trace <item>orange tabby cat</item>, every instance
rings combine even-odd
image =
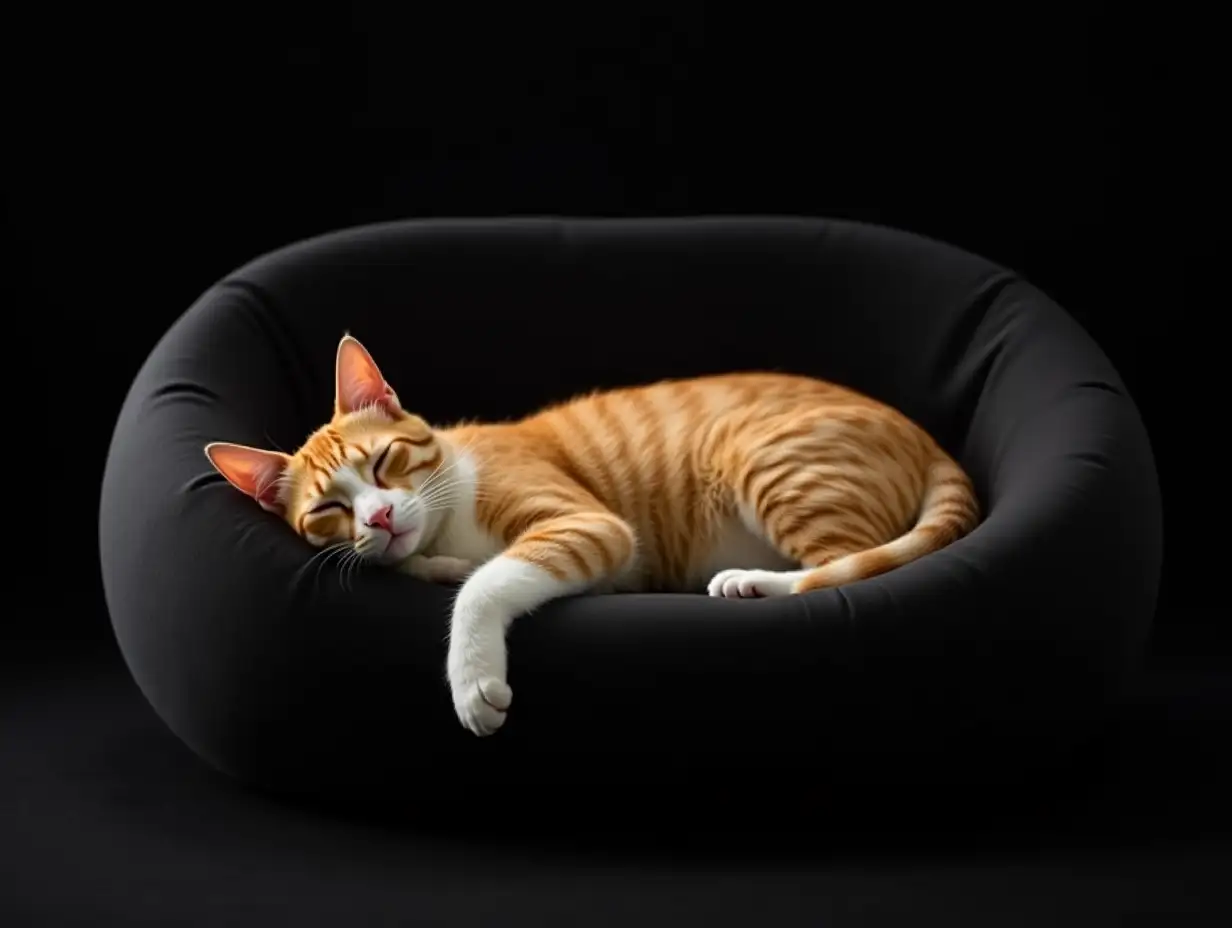
[[[972,485],[960,467],[922,429],[891,408],[837,385],[799,376],[763,373],[712,376],[592,394],[513,422],[436,429],[404,408],[363,345],[346,335],[337,349],[335,415],[292,455],[226,443],[207,445],[209,461],[231,484],[281,516],[313,546],[348,545],[366,559],[398,567],[423,580],[462,583],[451,618],[447,673],[459,721],[476,735],[490,734],[502,726],[513,695],[507,683],[505,633],[513,619],[555,598],[586,591],[707,590],[711,597],[737,598],[796,594],[876,576],[943,547],[973,529],[981,515]]]

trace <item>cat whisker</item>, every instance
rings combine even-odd
[[[419,492],[419,498],[426,503],[430,503],[440,499],[448,498],[454,500],[460,499],[465,489],[464,485],[458,480],[454,480],[445,484],[434,487],[428,492]]]
[[[346,592],[345,576],[346,566],[349,560],[353,555],[353,549],[348,549],[342,553],[341,557],[338,559],[336,567],[340,587]]]
[[[362,562],[362,557],[358,549],[352,548],[343,559],[340,569],[340,582],[344,592],[353,593],[353,586],[352,581],[356,571]]]
[[[433,493],[443,489],[446,489],[460,485],[458,478],[452,478],[442,483],[438,483],[434,481],[432,484],[423,484],[416,492],[422,495],[429,496]]]
[[[425,489],[431,486],[434,481],[437,477],[445,463],[444,456],[442,459],[428,476],[421,486],[421,489]],[[456,458],[455,461],[450,463],[451,468],[456,462]]]
[[[448,475],[442,471],[442,473],[426,481],[420,486],[416,492],[422,496],[431,495],[432,493],[442,489],[460,485],[460,480],[456,477],[451,477],[443,483],[438,483]]]
[[[302,575],[315,566],[319,570],[332,556],[348,546],[350,542],[339,542],[327,546],[316,552],[297,570],[293,578],[293,582],[298,582]]]
[[[340,556],[335,562],[339,578],[340,585],[346,592],[346,580],[347,566],[354,556],[354,548],[348,547],[342,550]]]
[[[429,500],[438,498],[444,495],[456,495],[463,489],[460,483],[456,482],[432,488],[431,492],[418,494],[420,498]]]
[[[444,479],[446,475],[442,474],[437,480],[444,480],[439,484],[435,481],[425,483],[416,491],[422,496],[431,497],[435,492],[456,489],[469,489],[477,499],[482,498],[489,498],[490,494],[488,490],[480,485],[469,484],[461,477],[457,475]]]
[[[451,511],[453,508],[452,504],[447,503],[426,507],[422,510],[425,515],[428,515],[434,513],[442,513]]]
[[[340,542],[328,546],[317,553],[297,571],[296,582],[302,573],[314,567],[316,568],[313,574],[313,588],[314,594],[319,588],[321,574],[327,564],[337,556],[344,556],[349,547],[349,542]]]
[[[459,487],[446,487],[444,488],[439,488],[431,494],[426,495],[420,495],[419,500],[426,506],[431,506],[440,502],[445,501],[449,503],[455,503],[461,498],[461,492]]]
[[[455,499],[444,499],[437,500],[423,506],[423,512],[427,514],[453,511],[457,507],[458,501]]]
[[[424,513],[430,513],[443,512],[451,510],[453,506],[451,502],[448,501],[434,505],[424,507]]]
[[[445,463],[443,459],[420,487],[420,493],[427,491],[433,485],[434,481],[443,477],[458,466],[463,454],[474,444],[477,438],[473,437],[465,446],[455,451],[452,459],[447,467],[441,468]]]

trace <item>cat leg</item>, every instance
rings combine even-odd
[[[761,598],[791,594],[797,581],[802,579],[811,572],[807,569],[780,571],[753,569],[730,568],[719,572],[710,581],[707,588],[709,596],[725,598]]]
[[[753,598],[790,595],[795,591],[796,585],[815,568],[848,555],[869,549],[881,543],[877,527],[851,505],[852,496],[868,492],[858,479],[839,479],[814,472],[807,468],[782,465],[750,470],[751,476],[741,482],[742,496],[739,506],[743,520],[750,529],[757,531],[783,555],[801,565],[801,569],[781,571],[735,568],[718,571],[707,585],[709,596],[727,598]]]
[[[795,591],[796,584],[812,573],[813,569],[845,556],[874,547],[875,543],[862,537],[864,533],[846,525],[843,517],[837,513],[825,514],[811,513],[812,522],[789,538],[767,526],[763,529],[767,538],[785,555],[803,564],[801,569],[780,571],[734,568],[719,571],[708,583],[709,596],[728,598],[754,598],[789,595]]]
[[[613,513],[598,511],[560,515],[540,521],[526,530],[500,555],[474,570],[460,589],[453,609],[446,671],[457,715],[462,725],[476,735],[490,735],[503,725],[513,696],[507,681],[506,631],[514,619],[552,600],[589,590],[619,575],[635,558],[636,538],[631,528]]]

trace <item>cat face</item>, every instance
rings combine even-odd
[[[386,564],[400,562],[425,547],[445,514],[425,495],[426,485],[446,470],[445,450],[428,423],[405,411],[363,345],[348,335],[339,344],[337,356],[335,410],[332,420],[312,434],[293,455],[228,443],[212,443],[205,448],[207,456],[219,474],[266,509],[281,516],[314,547],[349,546],[363,558]]]

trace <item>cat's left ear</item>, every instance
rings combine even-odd
[[[394,390],[386,381],[369,353],[357,339],[347,334],[339,343],[336,361],[336,388],[335,407],[336,415],[345,415],[366,407],[377,406],[399,420],[404,414]]]
[[[281,515],[285,514],[286,506],[281,494],[281,479],[291,461],[289,456],[280,452],[263,450],[242,445],[214,441],[206,446],[205,453],[216,470],[234,487],[257,501],[263,509]]]

